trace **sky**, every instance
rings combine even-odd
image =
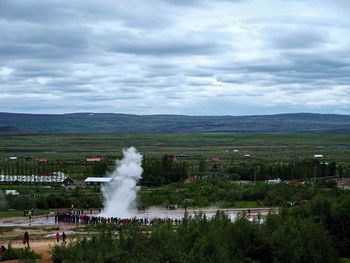
[[[350,114],[350,1],[342,0],[167,0],[0,0],[0,112],[47,113],[96,112],[142,114],[231,115],[273,114],[295,112]]]

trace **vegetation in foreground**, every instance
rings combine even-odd
[[[6,251],[4,253],[0,254],[0,261],[13,260],[18,260],[21,262],[31,263],[32,262],[34,263],[36,260],[41,258],[40,255],[36,254],[33,250],[27,247],[23,248],[14,248],[9,244]]]
[[[171,223],[142,227],[138,225],[115,226],[111,225],[97,226],[95,230],[99,232],[91,237],[79,239],[66,246],[56,246],[52,249],[54,262],[191,262],[315,262],[339,262],[339,257],[350,258],[350,195],[346,192],[330,199],[320,194],[316,195],[302,206],[281,209],[279,214],[269,214],[264,222],[247,220],[243,215],[232,223],[224,212],[218,212],[214,218],[208,219],[205,215],[199,214],[193,217],[185,217],[182,223],[176,227]]]

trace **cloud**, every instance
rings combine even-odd
[[[147,114],[163,113],[176,114],[254,114],[307,111],[350,114],[350,54],[350,19],[346,11],[347,1],[288,1],[276,0],[268,4],[255,0],[192,0],[188,1],[152,0],[103,0],[52,1],[36,0],[1,0],[0,5],[0,95],[1,111],[59,113],[87,111]]]

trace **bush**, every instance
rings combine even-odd
[[[52,250],[52,258],[54,263],[75,262],[179,262],[293,262],[338,262],[337,257],[331,243],[331,239],[323,229],[309,219],[298,219],[288,214],[272,215],[263,223],[251,222],[246,217],[240,217],[232,223],[225,213],[219,212],[211,219],[200,213],[195,216],[184,219],[184,223],[176,228],[171,223],[157,224],[144,228],[137,225],[132,225],[117,227],[109,224],[97,234],[89,238],[83,238],[66,246],[55,246]]]
[[[19,249],[13,248],[11,244],[9,244],[7,249],[0,257],[0,261],[11,260],[15,260],[17,259],[23,262],[29,263],[37,261],[35,260],[42,258],[32,250],[29,248],[21,248]]]

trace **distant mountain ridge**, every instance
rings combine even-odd
[[[350,131],[350,115],[324,114],[300,113],[291,113],[271,115],[224,116],[199,116],[177,115],[139,115],[125,114],[103,113],[81,113],[59,114],[34,114],[12,113],[0,113],[0,131],[7,132],[15,131],[30,132],[162,132],[251,132],[324,132],[328,131],[337,132],[346,132]]]

